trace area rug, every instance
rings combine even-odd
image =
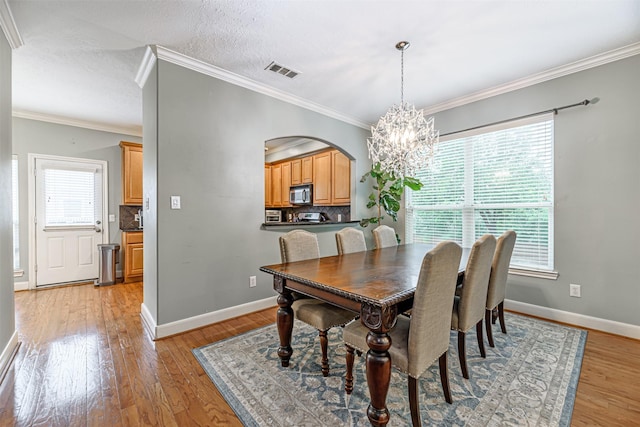
[[[479,354],[475,332],[467,333],[467,359],[471,379],[466,380],[461,375],[457,352],[457,334],[451,333],[448,365],[453,404],[446,403],[442,392],[437,362],[424,374],[419,383],[421,417],[424,425],[457,426],[569,426],[586,338],[585,331],[513,314],[506,313],[507,334],[501,334],[498,324],[494,329],[495,349],[485,345],[488,355],[484,360]],[[288,368],[282,368],[277,355],[278,337],[276,326],[271,325],[193,350],[194,355],[245,426],[369,426],[366,414],[369,398],[366,382],[364,357],[356,357],[354,368],[354,390],[350,396],[344,392],[345,352],[340,328],[333,328],[329,334],[330,377],[323,377],[321,373],[318,331],[300,322],[295,322],[292,340],[293,354]],[[389,427],[411,425],[406,376],[393,368],[387,403],[390,413]]]

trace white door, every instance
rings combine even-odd
[[[103,199],[103,192],[105,168],[104,162],[80,159],[67,159],[48,157],[35,157],[35,245],[36,251],[35,274],[35,285],[40,286],[81,281],[88,281],[98,278],[99,258],[97,245],[104,242]]]

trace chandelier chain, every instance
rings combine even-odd
[[[401,104],[405,103],[404,102],[404,50],[405,49],[401,50]]]

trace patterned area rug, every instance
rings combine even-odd
[[[486,345],[487,359],[480,358],[475,332],[467,334],[467,360],[471,379],[466,381],[461,375],[457,352],[457,334],[452,332],[449,353],[449,373],[453,404],[446,404],[441,388],[437,361],[420,379],[420,407],[423,424],[446,426],[569,426],[586,338],[585,331],[507,313],[506,318],[508,334],[503,334],[494,326],[495,349]],[[369,426],[366,414],[369,398],[366,382],[364,357],[356,357],[354,369],[354,391],[350,397],[344,392],[345,352],[340,328],[333,328],[329,334],[330,376],[326,378],[321,375],[319,338],[316,330],[300,322],[295,322],[292,341],[293,353],[289,368],[281,368],[277,354],[278,338],[276,326],[272,325],[193,350],[195,356],[245,426]],[[393,369],[387,404],[391,415],[389,426],[411,426],[406,376]]]

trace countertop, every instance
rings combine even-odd
[[[128,228],[122,229],[121,227],[121,232],[143,232],[143,229],[139,228]]]
[[[337,222],[333,221],[315,222],[307,222],[303,221],[295,222],[266,223],[261,224],[264,228],[291,227],[297,228],[308,227],[331,226],[338,226],[343,225],[348,226],[352,226],[356,224],[359,224],[360,220],[355,220],[351,221],[347,221]]]

